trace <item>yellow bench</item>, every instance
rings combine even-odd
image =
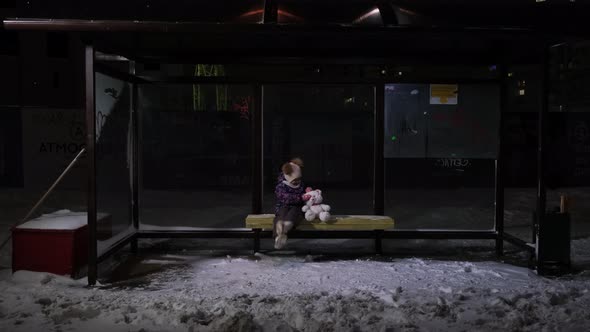
[[[390,217],[386,216],[366,215],[332,215],[329,221],[322,222],[317,219],[311,222],[306,220],[302,221],[292,235],[305,238],[375,238],[375,248],[378,254],[382,252],[381,239],[384,230],[394,229],[394,220]],[[262,231],[267,231],[272,230],[273,224],[274,214],[252,214],[247,216],[246,221],[246,228],[251,228],[254,232],[254,251],[257,252],[260,248],[260,239]]]
[[[333,215],[327,222],[322,222],[317,219],[311,222],[304,219],[297,228],[299,230],[383,230],[392,229],[394,226],[394,221],[391,217],[385,216],[363,215]],[[254,229],[271,230],[273,225],[274,214],[263,214],[251,215],[253,214],[247,216],[246,221],[246,227]]]

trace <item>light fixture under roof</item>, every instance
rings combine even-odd
[[[353,23],[357,24],[365,20],[374,15],[380,15],[380,12],[378,8],[376,7],[362,15],[353,21]]]

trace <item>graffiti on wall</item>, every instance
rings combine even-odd
[[[33,108],[22,110],[23,138],[23,168],[25,187],[45,187],[68,166],[73,159],[85,146],[86,136],[84,114],[81,109],[44,109]],[[75,188],[80,186],[80,179],[84,173],[85,164],[83,157],[59,186]]]
[[[38,128],[37,133],[43,132],[43,128],[48,131],[59,133],[59,135],[45,135],[45,137],[41,138],[37,145],[37,152],[42,153],[60,154],[69,155],[76,154],[85,147],[85,130],[84,123],[81,119],[81,112],[67,112],[58,110],[56,111],[43,111],[34,113],[31,118],[33,125]],[[61,134],[62,131],[68,132],[68,136]],[[56,136],[55,139],[48,136]]]
[[[232,103],[232,110],[238,112],[239,112],[241,120],[242,119],[249,120],[250,118],[250,109],[253,104],[253,97],[249,96],[245,96],[247,97],[237,97]]]

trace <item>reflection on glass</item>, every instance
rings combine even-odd
[[[209,109],[224,110],[228,110],[228,85],[207,85],[193,84],[193,111],[201,110],[201,111]],[[194,77],[221,77],[225,76],[225,66],[216,64],[195,64]],[[215,105],[208,106],[207,101],[211,105],[213,100]]]
[[[372,192],[374,91],[372,86],[323,86],[281,85],[281,86],[264,86],[264,213],[273,213],[275,184],[282,164],[293,157],[301,157],[304,161],[303,178],[306,185],[321,189],[327,204],[331,205],[334,214],[373,214]]]
[[[200,85],[197,95],[192,85],[140,85],[140,101],[142,152],[142,185],[140,211],[141,229],[164,227],[243,227],[246,215],[251,212],[251,133],[250,115],[254,102],[253,89],[249,86],[227,85]],[[223,98],[220,98],[219,91],[223,91]]]
[[[447,84],[443,85],[415,84],[392,84],[385,87],[384,148],[386,183],[385,212],[397,220],[396,227],[408,229],[423,228],[450,229],[489,229],[493,227],[494,213],[494,167],[497,151],[497,140],[499,121],[499,88],[490,84]]]
[[[96,72],[95,88],[96,108],[96,156],[97,206],[98,251],[100,255],[119,239],[131,232],[131,181],[130,168],[132,163],[131,158],[131,139],[132,127],[130,114],[131,84],[122,81]]]

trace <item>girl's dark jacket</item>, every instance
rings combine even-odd
[[[284,183],[285,179],[283,173],[280,173],[277,179],[277,184],[275,190],[276,199],[275,212],[277,215],[281,207],[298,207],[300,208],[304,205],[303,196],[305,193],[305,187],[303,182],[301,182],[298,188],[294,188]]]

